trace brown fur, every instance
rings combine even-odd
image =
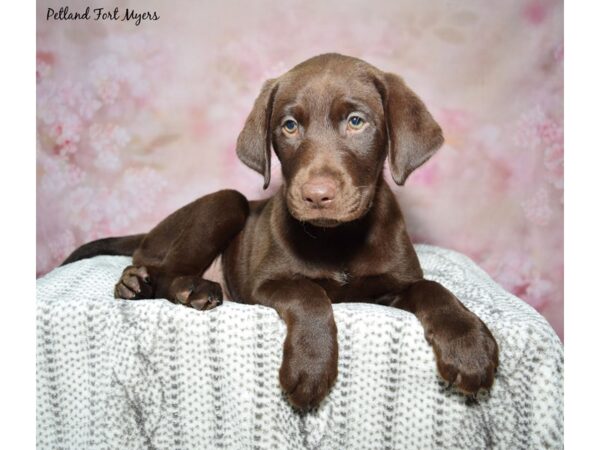
[[[115,296],[122,299],[163,298],[202,310],[218,306],[222,300],[221,286],[201,277],[213,260],[221,253],[226,288],[232,300],[273,307],[288,326],[279,380],[292,405],[304,409],[317,406],[337,379],[337,331],[331,304],[337,302],[372,302],[411,311],[421,322],[434,351],[440,376],[467,394],[491,387],[498,362],[498,346],[485,324],[439,284],[424,278],[396,199],[381,175],[386,156],[395,182],[401,184],[443,144],[442,131],[418,97],[396,75],[385,73],[358,59],[330,53],[305,61],[277,79],[266,81],[238,139],[237,153],[243,162],[263,175],[265,189],[270,183],[271,147],[281,162],[284,183],[272,199],[249,202],[237,191],[225,190],[201,198],[173,213],[146,235],[87,244],[75,252],[66,262],[103,253],[103,245],[114,254],[130,254],[133,245],[133,264],[125,270],[115,289]],[[349,125],[353,113],[364,119],[364,126],[358,131]],[[297,124],[294,132],[286,131],[287,119]]]

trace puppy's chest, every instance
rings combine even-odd
[[[365,251],[352,257],[332,258],[328,260],[324,258],[310,261],[295,260],[294,264],[297,269],[296,274],[312,280],[322,286],[327,292],[329,297],[334,301],[351,301],[355,299],[372,299],[381,295],[381,285],[375,280],[388,278],[390,274],[394,272],[394,259],[389,257],[382,251],[375,257]]]
[[[367,300],[377,297],[378,293],[372,290],[368,283],[364,283],[365,279],[360,277],[352,277],[348,272],[336,273],[334,278],[328,278],[314,279],[314,281],[324,288],[331,300],[335,302],[341,302]]]
[[[330,275],[329,280],[334,283],[341,287],[349,285],[352,280],[352,275],[350,270],[341,269],[341,270],[332,272]]]
[[[372,272],[367,273],[361,270],[353,270],[350,268],[341,268],[325,272],[319,272],[305,275],[312,280],[324,288],[331,300],[336,302],[360,300],[364,300],[374,298],[380,295],[375,285],[375,290],[371,280],[381,275],[377,272]]]

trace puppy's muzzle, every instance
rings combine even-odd
[[[332,178],[320,176],[311,178],[302,186],[301,191],[302,196],[305,206],[315,209],[324,209],[331,208],[334,204],[337,192],[336,183]]]

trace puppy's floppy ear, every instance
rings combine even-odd
[[[426,162],[443,143],[444,139],[441,128],[415,93],[407,87],[402,79],[396,75],[390,73],[386,73],[378,79],[377,87],[383,99],[388,137],[389,164],[393,179],[398,185],[402,185],[411,172]]]
[[[249,167],[258,172],[264,176],[264,189],[268,188],[270,181],[271,143],[271,129],[270,125],[273,102],[277,88],[276,79],[266,80],[259,95],[255,101],[253,108],[246,120],[245,124],[238,138],[236,152],[241,161]]]

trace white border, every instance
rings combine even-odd
[[[0,146],[0,234],[1,244],[0,269],[2,289],[2,303],[0,321],[2,366],[0,370],[0,385],[3,390],[0,403],[2,430],[0,434],[0,448],[35,448],[35,271],[35,57],[35,24],[36,10],[34,2],[4,2],[0,11],[2,35],[1,46],[2,65],[0,86],[1,114],[0,119],[2,140]]]
[[[599,156],[600,148],[600,94],[599,31],[600,9],[597,2],[567,2],[565,15],[565,184],[565,376],[565,448],[573,449],[598,447],[598,415],[596,410],[600,398],[594,377],[598,376],[600,332],[599,311],[600,295],[598,253],[600,249],[600,160]]]

